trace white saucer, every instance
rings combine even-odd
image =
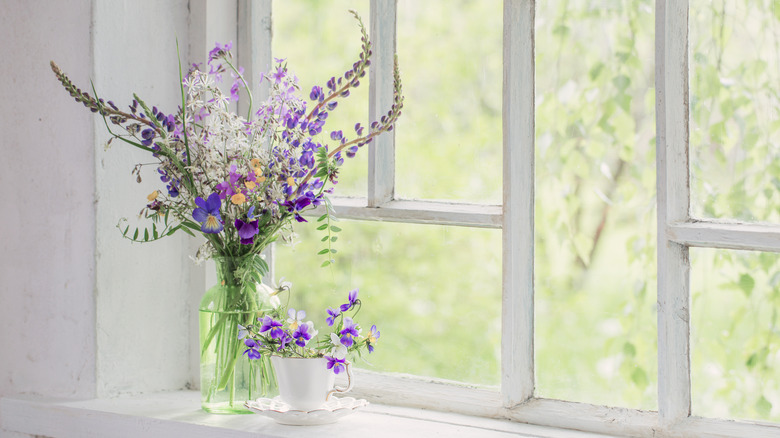
[[[333,397],[320,408],[315,410],[307,411],[294,410],[277,396],[272,399],[268,398],[261,398],[245,402],[245,406],[252,411],[268,417],[280,424],[291,425],[317,425],[334,423],[341,417],[351,414],[356,410],[369,404],[366,400],[349,397],[338,398]]]

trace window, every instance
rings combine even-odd
[[[305,88],[314,85],[298,59],[307,59],[333,76],[358,46],[332,57],[314,58],[350,42],[348,29],[358,33],[343,9],[356,8],[370,27],[374,49],[371,78],[364,91],[370,106],[344,118],[370,118],[390,104],[392,52],[399,51],[408,106],[393,136],[386,136],[343,173],[352,175],[333,200],[344,229],[338,248],[343,253],[333,271],[311,272],[319,236],[310,233],[294,248],[276,248],[276,276],[292,277],[297,289],[316,291],[301,306],[319,308],[356,284],[389,313],[399,312],[409,319],[386,319],[385,349],[392,355],[406,354],[403,363],[377,355],[375,371],[361,374],[358,391],[385,401],[613,434],[646,435],[657,429],[699,435],[717,432],[740,436],[778,433],[780,419],[780,390],[773,370],[780,359],[777,325],[780,231],[777,222],[778,89],[780,18],[776,1],[759,0],[746,7],[735,0],[698,3],[634,0],[534,2],[517,0],[470,2],[353,1],[348,3],[300,2],[248,3],[239,47],[254,44],[250,64],[263,71],[275,50],[284,53]],[[284,40],[292,22],[310,31],[310,42]],[[449,161],[457,178],[435,175],[429,160]],[[336,43],[318,36],[334,22],[340,29]],[[460,100],[447,101],[447,84],[460,84]],[[448,257],[436,259],[425,246],[405,243],[424,241]],[[323,285],[336,294],[319,301]],[[423,158],[420,146],[441,155]],[[467,333],[480,333],[482,342],[471,342]],[[274,42],[265,29],[274,22]]]

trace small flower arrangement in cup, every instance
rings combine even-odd
[[[265,355],[274,355],[282,357],[317,358],[324,357],[327,361],[327,369],[332,370],[335,375],[346,370],[347,358],[350,353],[361,355],[364,349],[372,353],[381,333],[373,324],[367,334],[363,334],[362,328],[354,319],[362,305],[357,288],[348,293],[348,302],[334,308],[328,308],[326,322],[331,329],[320,335],[312,321],[304,321],[307,312],[291,308],[287,309],[283,306],[277,307],[258,320],[258,325],[239,326],[239,339],[243,340],[247,348],[243,353],[251,359],[259,359]]]

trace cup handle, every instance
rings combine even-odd
[[[326,397],[326,402],[333,393],[345,393],[349,391],[353,388],[353,377],[351,367],[351,362],[346,362],[346,372],[348,379],[348,383],[346,387],[342,387],[334,386],[333,390],[329,391]]]

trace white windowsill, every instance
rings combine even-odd
[[[0,436],[4,431],[50,437],[166,437],[186,437],[190,438],[219,436],[229,438],[340,436],[382,438],[387,437],[466,437],[483,438],[515,436],[553,438],[592,438],[606,436],[595,434],[464,415],[373,404],[330,425],[314,426],[284,426],[260,415],[211,415],[200,410],[199,391],[179,391],[110,399],[98,399],[78,401],[45,399],[19,396],[0,399]]]

